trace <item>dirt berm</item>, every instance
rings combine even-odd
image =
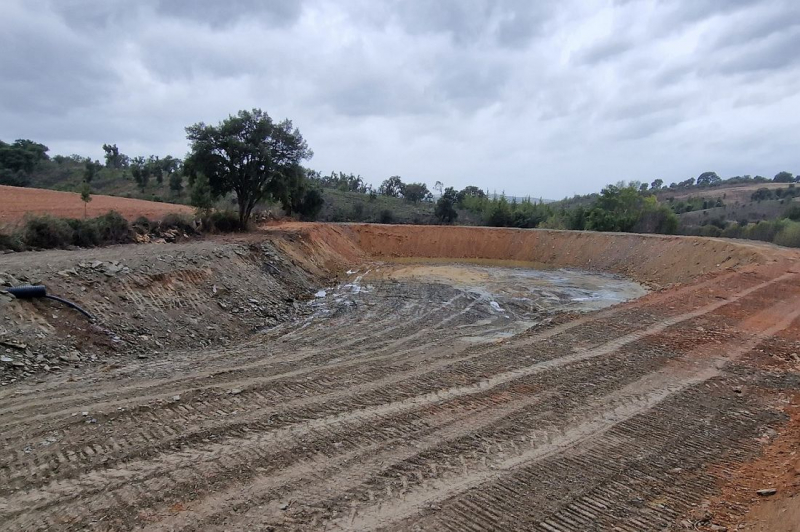
[[[748,243],[705,238],[629,234],[542,230],[522,230],[495,228],[410,226],[384,226],[365,224],[346,225],[345,235],[353,237],[361,249],[376,257],[421,257],[463,259],[484,259],[527,262],[546,267],[563,267],[612,272],[628,276],[638,281],[664,285],[690,281],[702,275],[727,269],[765,263],[783,254],[775,248],[768,248]]]
[[[254,234],[174,244],[142,244],[99,249],[1,254],[0,286],[42,281],[51,293],[76,301],[99,318],[95,324],[53,301],[22,301],[0,295],[0,531],[76,530],[217,531],[259,530],[594,531],[732,530],[739,525],[786,532],[785,509],[797,507],[800,473],[800,268],[797,251],[764,245],[711,239],[529,230],[298,223],[269,228]]]

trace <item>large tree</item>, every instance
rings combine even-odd
[[[313,154],[298,130],[287,120],[276,123],[261,109],[243,110],[214,126],[207,125],[201,122],[186,128],[187,137],[191,145],[190,154],[184,164],[191,177],[201,173],[206,177],[213,194],[219,196],[234,191],[238,203],[240,225],[245,226],[255,206],[261,201],[272,198],[284,202],[291,201],[291,193],[301,172],[300,161],[311,158]]]

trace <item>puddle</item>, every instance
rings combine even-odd
[[[494,312],[505,312],[505,307],[521,308],[528,307],[533,310],[593,311],[643,296],[648,292],[642,285],[617,275],[566,269],[533,269],[529,267],[519,267],[518,263],[511,263],[507,266],[497,265],[498,261],[493,261],[493,266],[482,263],[453,263],[443,264],[425,262],[392,264],[381,272],[366,278],[378,277],[399,281],[430,282],[446,284],[485,297],[488,305]]]
[[[642,285],[617,275],[565,269],[533,269],[530,264],[510,263],[504,265],[480,263],[441,263],[428,261],[383,263],[376,267],[349,270],[344,280],[338,286],[321,288],[308,303],[313,309],[304,326],[313,321],[331,319],[344,316],[363,315],[395,313],[399,304],[408,311],[412,306],[416,315],[428,313],[438,308],[451,308],[449,301],[458,299],[460,303],[449,311],[451,317],[443,320],[447,327],[460,332],[460,340],[467,342],[486,342],[501,341],[537,324],[557,312],[590,312],[643,296],[648,292]]]

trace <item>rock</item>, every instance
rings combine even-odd
[[[280,510],[284,510],[288,509],[289,505],[289,503],[284,502],[280,504],[279,507]]]
[[[89,415],[89,412],[87,411],[83,411],[82,410],[81,415],[85,417]]]
[[[181,397],[180,395],[176,395],[172,397],[172,400],[175,401],[180,401]]]
[[[65,355],[60,355],[59,358],[61,361],[68,362],[77,362],[81,361],[80,351],[74,350],[69,353]]]
[[[727,532],[728,528],[725,526],[713,524],[709,527],[709,530],[717,532]]]
[[[230,390],[229,390],[228,394],[233,395],[237,395],[243,392],[242,391],[241,389],[232,389]]]
[[[14,359],[8,356],[4,355],[0,355],[0,362],[9,364],[14,362]]]
[[[0,345],[11,348],[19,350],[24,350],[28,347],[26,344],[18,342],[11,340],[0,340]]]
[[[767,488],[765,489],[761,489],[756,492],[759,496],[765,497],[774,495],[777,493],[777,489],[773,488]]]

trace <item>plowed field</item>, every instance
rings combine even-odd
[[[85,206],[86,212],[89,217],[99,216],[111,210],[115,210],[132,221],[141,215],[151,219],[158,219],[166,214],[178,212],[193,213],[192,209],[188,206],[101,195],[94,195],[86,207],[79,193],[64,192],[41,189],[0,186],[0,224],[11,224],[19,221],[27,214],[48,214],[65,218],[83,218]]]

